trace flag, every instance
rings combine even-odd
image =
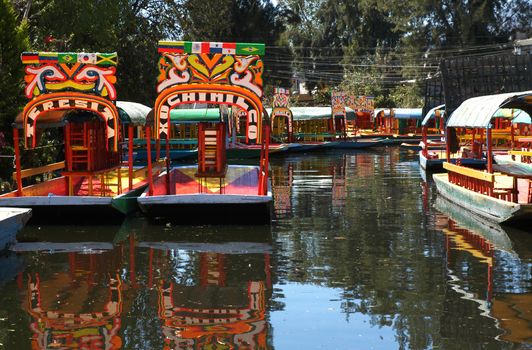
[[[77,54],[75,53],[58,53],[58,63],[76,63],[77,61]]]
[[[249,43],[236,43],[236,54],[239,55],[264,55],[265,53],[265,45],[263,44]]]
[[[158,47],[158,51],[159,53],[166,52],[185,53],[185,46],[186,42],[182,41],[159,41]]]
[[[209,45],[209,53],[214,54],[221,54],[223,50],[222,43],[220,42],[210,42]]]
[[[39,62],[39,54],[34,52],[23,52],[21,55],[21,59],[23,64],[38,64]]]
[[[97,60],[96,55],[96,53],[79,53],[77,59],[77,60],[79,63],[90,64],[95,64]]]
[[[197,54],[201,53],[201,49],[202,43],[200,42],[192,42],[192,44],[191,53],[196,54]]]
[[[222,54],[229,55],[235,55],[236,53],[236,43],[223,43],[222,46]]]
[[[118,62],[117,53],[97,53],[96,56],[96,64],[99,65],[106,66],[117,65]]]
[[[58,63],[58,55],[57,53],[47,52],[40,52],[39,55],[39,62],[42,63]]]

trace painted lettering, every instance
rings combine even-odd
[[[173,107],[181,102],[181,94],[177,93],[175,94],[173,94],[168,97],[167,100],[168,105]]]

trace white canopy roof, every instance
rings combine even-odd
[[[429,110],[425,116],[421,124],[423,126],[427,124],[429,120],[435,116],[435,112],[438,110],[443,110],[445,109],[445,105],[443,104],[438,106],[437,106]]]
[[[452,114],[449,118],[446,126],[450,127],[485,128],[489,125],[491,120],[497,111],[501,108],[517,108],[529,113],[532,111],[532,91],[526,91],[522,92],[517,92],[482,96],[471,98],[463,102]]]

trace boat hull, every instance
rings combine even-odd
[[[380,140],[358,139],[360,140],[337,141],[330,142],[327,146],[328,148],[339,149],[357,149],[368,148],[378,146],[382,143],[382,140]]]
[[[56,195],[46,196],[33,196],[11,197],[0,198],[0,206],[31,208],[32,212],[31,222],[62,223],[77,222],[90,223],[110,223],[122,221],[126,215],[138,210],[138,205],[137,198],[148,185],[144,185],[136,189],[120,196],[112,197],[80,196],[60,196]]]
[[[423,169],[432,171],[437,170],[443,170],[443,163],[447,161],[446,159],[442,158],[436,158],[428,159],[424,156],[422,150],[419,153],[419,161],[420,165]],[[481,168],[485,166],[486,162],[484,159],[461,158],[461,164],[465,166],[476,168]],[[456,158],[451,158],[451,163],[456,165]]]
[[[32,214],[31,209],[27,208],[0,208],[0,251],[3,251],[16,241],[16,235],[19,230],[23,228],[30,218]]]
[[[179,196],[174,195],[170,196],[140,197],[138,199],[140,208],[145,215],[152,219],[162,218],[180,224],[269,224],[271,219],[271,197],[266,200],[263,198],[249,198],[249,196],[211,195],[197,195]]]
[[[147,216],[153,218],[163,218],[181,224],[227,223],[244,224],[260,224],[269,223],[271,218],[271,208],[273,199],[270,185],[267,195],[258,195],[258,180],[259,168],[255,166],[229,165],[224,177],[207,179],[195,175],[197,166],[183,166],[171,168],[170,177],[164,171],[154,182],[153,195],[148,195],[148,189],[137,199],[141,210]]]
[[[231,147],[226,150],[226,155],[227,159],[243,159],[260,158],[261,150],[261,145],[243,145],[239,147]],[[280,154],[286,152],[289,148],[289,144],[278,144],[274,145],[270,145],[268,153],[270,156]]]
[[[448,181],[448,174],[433,174],[433,178],[439,193],[444,197],[454,203],[484,218],[496,223],[502,223],[512,221],[532,221],[532,204],[519,204],[505,201],[465,189]]]

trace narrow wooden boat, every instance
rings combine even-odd
[[[446,154],[445,150],[435,149],[437,150],[429,150],[426,156],[424,151],[419,151],[419,162],[421,167],[426,170],[430,170],[434,171],[439,170],[443,170],[443,163],[446,162]],[[470,158],[460,158],[456,155],[450,159],[451,164],[456,164],[458,159],[462,165],[474,168],[484,168],[486,164],[486,159]]]
[[[247,119],[246,140],[255,149],[260,149],[260,160],[257,166],[227,164],[227,134],[230,129],[230,119],[227,113],[220,113],[218,119],[203,120],[201,116],[187,119],[186,123],[196,123],[198,127],[197,139],[198,145],[198,164],[194,166],[176,166],[154,178],[150,177],[148,189],[137,199],[143,212],[150,217],[163,217],[179,223],[234,222],[270,223],[272,197],[268,173],[269,126],[267,120],[263,124],[262,89],[262,63],[259,55],[220,54],[209,49],[201,53],[192,52],[188,42],[185,46],[183,54],[171,49],[180,42],[159,42],[161,57],[159,61],[159,81],[157,89],[159,93],[154,109],[155,137],[168,139],[172,121],[169,117],[170,111],[178,106],[205,103],[211,105],[230,105],[241,111]],[[200,76],[207,66],[221,79],[213,78],[205,82]],[[261,52],[265,49],[263,44],[245,44]],[[177,72],[190,80],[177,80],[173,78]],[[245,84],[240,83],[240,75],[245,75],[249,81]],[[148,153],[151,157],[150,143],[147,139]],[[205,42],[204,48],[215,47]],[[241,69],[243,63],[246,69]]]
[[[421,141],[422,136],[420,123],[422,118],[422,108],[378,108],[373,111],[373,130],[363,129],[359,130],[358,135],[363,138],[373,138],[377,137],[384,138],[383,145],[399,145],[405,142],[412,142]]]
[[[433,174],[433,178],[439,193],[449,200],[472,212],[493,222],[500,223],[506,222],[511,220],[524,219],[529,219],[532,214],[532,204],[522,204],[496,198],[464,188],[449,181],[448,174]]]
[[[115,102],[116,94],[114,86],[116,67],[116,53],[109,54],[97,53],[22,53],[22,61],[26,66],[26,95],[30,100],[15,121],[13,131],[16,161],[16,170],[13,175],[17,185],[17,190],[0,196],[0,206],[33,208],[32,220],[60,221],[84,219],[93,222],[122,219],[124,215],[138,208],[136,198],[147,185],[146,168],[134,168],[132,160],[132,148],[134,128],[143,127],[150,108],[131,102]],[[64,142],[64,148],[56,150],[57,155],[52,164],[26,169],[21,168],[21,157],[37,156],[40,152],[49,151],[47,144],[58,140],[50,135],[60,135],[60,142]],[[96,62],[96,57],[108,57],[103,63],[79,63],[82,57],[91,57],[89,62]],[[22,140],[26,149],[24,155],[20,149],[19,130],[22,130]],[[127,165],[122,164],[122,149],[128,150]],[[123,142],[125,133],[129,135],[128,142]],[[40,182],[35,182],[35,176],[40,176]],[[60,129],[52,134],[49,129]]]
[[[31,216],[31,209],[25,208],[4,208],[0,207],[0,251],[3,251],[16,241],[16,235],[19,230],[23,228]]]
[[[426,170],[430,170],[434,171],[443,169],[443,164],[447,159],[447,150],[445,142],[442,142],[444,126],[445,105],[439,105],[428,111],[421,123],[422,131],[422,139],[419,145],[420,149],[419,154],[419,162],[421,167]],[[456,164],[457,160],[461,165],[477,168],[484,168],[486,161],[483,157],[481,149],[474,152],[462,152],[458,151],[451,154],[449,158],[451,163]],[[429,133],[440,133],[438,140],[431,140]]]
[[[446,198],[466,209],[491,221],[499,223],[515,221],[532,222],[532,172],[526,169],[508,165],[493,165],[493,147],[491,135],[492,119],[500,108],[518,108],[528,112],[532,111],[532,90],[524,92],[510,93],[477,97],[466,100],[453,112],[448,121],[446,127],[447,162],[443,162],[443,168],[447,170],[448,174],[434,174],[433,177],[439,193]],[[450,141],[450,128],[486,128],[487,150],[487,171],[480,171],[460,165],[451,164],[449,155]]]

